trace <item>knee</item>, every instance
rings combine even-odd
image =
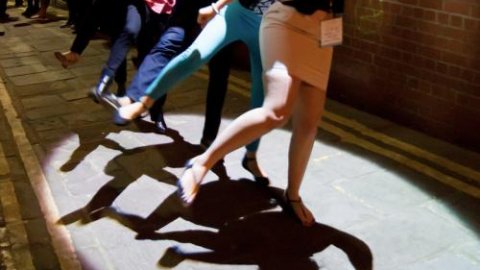
[[[287,123],[288,119],[288,114],[287,112],[283,110],[279,110],[263,109],[264,111],[264,118],[263,120],[265,124],[269,129],[273,129],[281,127]]]
[[[287,93],[290,87],[293,80],[286,70],[273,68],[265,72],[265,77],[266,87],[273,88],[268,92],[272,92],[278,90]],[[268,102],[269,105],[266,106],[270,107],[267,116],[268,120],[267,121],[276,127],[283,126],[288,120],[292,112],[292,108],[286,100],[277,100],[273,102]]]
[[[131,39],[134,40],[137,38],[140,30],[140,26],[133,23],[128,23],[125,27],[123,31],[126,36]]]

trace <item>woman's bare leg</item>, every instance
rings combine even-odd
[[[293,129],[289,151],[288,186],[286,192],[287,197],[291,204],[292,208],[296,215],[304,225],[308,226],[313,224],[314,220],[312,213],[305,207],[301,201],[299,192],[307,165],[310,158],[311,152],[317,133],[317,126],[322,116],[326,95],[325,90],[319,89],[309,85],[302,83],[299,93],[299,97],[293,113],[292,119]]]
[[[186,171],[180,180],[180,184],[186,193],[183,198],[186,202],[190,202],[189,198],[195,196],[189,191],[194,191],[196,186],[202,181],[209,169],[211,169],[216,162],[232,151],[245,145],[275,128],[284,124],[288,119],[292,112],[298,93],[300,82],[289,75],[286,67],[282,66],[281,68],[273,68],[265,73],[265,82],[266,96],[262,107],[248,111],[237,118],[222,132],[217,137],[209,148],[202,154],[196,157],[192,167]]]

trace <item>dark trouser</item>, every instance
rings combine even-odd
[[[39,9],[40,6],[39,1],[40,0],[27,0],[27,10],[28,8],[31,9]]]
[[[205,119],[202,139],[212,142],[216,137],[221,123],[221,116],[226,93],[228,85],[228,79],[230,72],[230,68],[232,63],[232,59],[234,44],[230,44],[218,52],[210,61],[208,65],[209,69],[209,81],[206,102]]]
[[[125,60],[130,47],[134,43],[137,38],[142,26],[142,19],[138,8],[133,5],[129,5],[127,8],[127,12],[125,25],[122,31],[114,40],[112,48],[104,70],[105,75],[113,77],[119,68]]]
[[[7,0],[0,0],[0,17],[4,17],[6,14],[7,4]]]
[[[125,21],[127,5],[126,0],[96,0],[91,3],[90,0],[79,0],[80,14],[76,36],[71,46],[70,51],[74,52],[81,55],[88,45],[90,40],[99,28],[107,32],[110,36],[114,37],[118,36],[125,24]]]
[[[68,18],[67,23],[72,24],[74,25],[79,23],[80,18],[81,14],[81,4],[80,2],[84,0],[66,0],[66,2],[68,10]]]

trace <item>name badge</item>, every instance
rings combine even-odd
[[[322,21],[321,24],[320,47],[325,47],[334,46],[342,44],[343,40],[343,21],[342,17],[337,17],[339,18],[335,18],[327,20]]]

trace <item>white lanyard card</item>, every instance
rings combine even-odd
[[[334,46],[342,44],[343,40],[343,21],[342,17],[337,17],[339,18],[328,19],[330,20],[325,20],[321,22],[321,37],[320,43],[321,47],[325,47]]]

